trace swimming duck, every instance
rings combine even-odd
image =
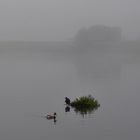
[[[70,99],[67,97],[65,97],[65,103],[68,105],[70,105]]]
[[[53,114],[48,114],[44,116],[48,119],[56,119],[56,115],[57,115],[55,111]]]

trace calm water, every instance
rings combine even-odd
[[[24,48],[10,47],[0,47],[0,139],[7,140],[9,139],[14,140],[42,140],[47,139],[52,140],[56,139],[61,140],[65,139],[69,140],[73,139],[82,140],[86,139],[105,140],[134,140],[139,139],[140,135],[139,131],[140,129],[140,108],[139,110],[140,102],[140,59],[138,54],[130,54],[118,52],[101,52],[95,53],[91,52],[81,53],[72,53],[56,51],[47,51],[47,49],[40,49],[37,45],[35,50],[32,46],[29,50],[28,46]],[[65,112],[65,104],[64,100],[65,96],[69,96],[72,100],[79,96],[91,94],[98,100],[101,105],[99,109],[92,114],[87,115],[83,118],[80,114],[76,114],[71,108],[70,112]],[[49,112],[57,112],[57,120],[55,124],[52,120],[48,120],[43,117],[44,114]]]

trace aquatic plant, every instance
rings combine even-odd
[[[97,109],[100,105],[97,100],[93,99],[95,98],[90,95],[87,96],[84,96],[77,98],[72,102],[71,103],[71,107],[73,107],[77,113],[80,112],[81,114],[85,114],[90,113],[96,110],[97,110]]]

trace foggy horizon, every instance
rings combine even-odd
[[[135,40],[140,38],[140,30],[139,23],[140,25],[139,15],[140,11],[139,8],[140,2],[136,0],[130,1],[132,0],[117,0],[119,1],[111,0],[101,1],[93,0],[95,1],[87,0],[73,0],[69,1],[61,0],[57,1],[57,0],[52,1],[50,0],[46,1],[40,0],[42,1],[24,0],[26,1],[8,0],[6,1],[2,0],[0,7],[0,17],[1,21],[0,28],[0,41],[63,41],[67,40],[72,39],[80,28],[85,27],[89,27],[95,25],[117,26],[122,28],[124,38],[129,39]]]

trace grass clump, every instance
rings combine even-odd
[[[75,107],[75,111],[78,112],[82,113],[83,115],[83,113],[86,114],[91,112],[97,109],[100,105],[97,100],[93,99],[95,98],[90,95],[86,96],[84,96],[77,98],[72,102],[71,101],[71,105],[74,109]]]

